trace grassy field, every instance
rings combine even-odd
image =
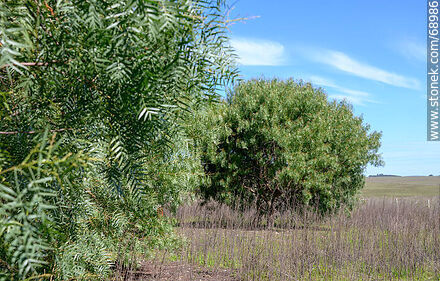
[[[367,198],[372,197],[402,197],[421,196],[425,197],[440,196],[440,176],[414,176],[412,177],[370,177],[366,178],[366,185],[362,192],[362,196]]]
[[[428,205],[426,197],[402,198],[397,201],[391,198],[367,198],[348,216],[343,212],[323,220],[311,212],[277,214],[273,228],[255,222],[255,211],[238,212],[217,204],[209,206],[189,205],[179,209],[176,219],[180,224],[176,231],[184,238],[185,244],[175,252],[160,253],[160,262],[182,262],[203,267],[210,270],[230,270],[232,279],[228,280],[369,280],[440,280],[440,206],[439,198],[431,198]],[[209,280],[225,280],[227,279],[205,279]]]
[[[160,268],[169,269],[175,264],[183,264],[202,268],[211,274],[209,278],[200,278],[187,269],[192,275],[187,278],[160,278],[147,280],[280,280],[440,280],[440,177],[372,177],[366,179],[366,186],[362,193],[364,198],[350,214],[342,212],[323,219],[311,211],[277,214],[273,226],[269,226],[263,221],[256,220],[256,210],[237,212],[225,206],[214,203],[202,206],[195,204],[181,207],[174,218],[177,223],[176,231],[184,241],[181,247],[175,251],[158,252],[153,264],[160,264]]]

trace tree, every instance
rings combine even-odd
[[[200,136],[202,131],[206,133],[198,141],[205,171],[210,180],[208,184],[202,186],[201,193],[206,199],[211,198],[234,205],[255,203],[262,214],[272,215],[274,211],[293,206],[313,206],[323,213],[336,211],[343,206],[351,207],[358,192],[364,185],[364,170],[368,164],[381,165],[379,150],[381,133],[369,131],[369,125],[363,123],[362,118],[354,116],[350,105],[345,102],[328,102],[325,93],[320,89],[313,88],[311,84],[289,80],[264,80],[260,79],[239,83],[226,101],[201,113],[196,119],[201,121],[192,134]]]
[[[0,270],[0,278],[21,280],[47,271],[60,279],[82,279],[92,275],[102,280],[116,259],[122,262],[129,253],[125,254],[122,247],[127,244],[132,249],[137,241],[148,247],[166,244],[165,238],[171,235],[169,224],[157,214],[157,209],[166,204],[175,207],[180,203],[182,193],[189,192],[197,181],[200,165],[188,149],[191,145],[180,126],[193,105],[208,102],[216,96],[216,90],[236,77],[232,52],[228,45],[222,1],[110,0],[34,0],[7,0],[0,3]],[[118,249],[124,256],[114,257]],[[33,240],[22,241],[23,236]]]

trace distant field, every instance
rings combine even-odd
[[[432,196],[440,196],[440,176],[416,176],[412,177],[370,177],[366,178],[366,185],[362,192],[363,197],[398,197],[421,196],[431,197]]]

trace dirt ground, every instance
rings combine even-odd
[[[238,281],[238,279],[234,278],[232,271],[224,269],[206,269],[181,262],[175,262],[163,264],[159,264],[149,261],[145,261],[139,269],[135,271],[130,271],[120,272],[119,277],[115,280],[133,281],[142,280],[163,281],[167,280],[174,281],[180,280],[185,281]]]

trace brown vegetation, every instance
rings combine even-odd
[[[244,212],[237,212],[225,206],[213,203],[203,206],[197,204],[180,208],[176,217],[179,226],[178,231],[186,240],[185,246],[176,253],[167,253],[164,262],[168,261],[183,262],[208,268],[233,270],[234,276],[240,280],[440,280],[440,213],[439,198],[424,199],[420,198],[402,199],[367,199],[349,215],[340,213],[323,220],[312,211],[290,212],[276,215],[273,228],[267,228],[265,219],[259,220],[255,216],[257,212],[251,209]]]

